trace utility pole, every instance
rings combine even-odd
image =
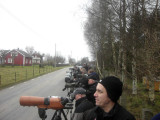
[[[55,45],[55,68],[56,66],[56,43]]]

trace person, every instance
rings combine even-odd
[[[152,120],[160,120],[160,113],[157,114],[150,119]]]
[[[80,70],[82,75],[86,75],[87,74],[87,70],[84,68],[80,68]]]
[[[91,68],[91,69],[88,70],[88,75],[89,75],[95,71]]]
[[[90,109],[94,107],[92,103],[87,100],[86,95],[86,90],[83,88],[77,88],[77,90],[76,88],[72,94],[71,93],[71,98],[74,99],[75,99],[75,109],[74,113],[72,117],[72,120],[83,120],[83,115],[85,111]]]
[[[99,81],[98,85],[97,83],[96,92],[95,91],[94,95],[96,102],[96,106],[90,110],[86,111],[84,115],[84,120],[136,120],[134,116],[124,108],[120,105],[119,106],[118,100],[122,93],[122,89],[123,85],[119,78],[113,76],[109,76]]]
[[[75,66],[74,65],[73,76],[75,82],[76,80],[77,79],[79,74],[82,74],[82,72],[81,72],[79,67]]]
[[[96,76],[99,81],[99,76],[91,67],[88,71],[88,76],[96,74],[94,75],[98,75]]]
[[[87,91],[86,95],[88,100],[91,101],[95,106],[95,99],[94,94],[96,90],[97,82],[98,84],[99,76],[96,74],[92,74],[87,77],[88,79],[88,86],[86,90],[87,90]]]
[[[85,64],[84,62],[83,67],[83,69],[84,67],[87,72],[89,68],[89,67],[86,62]]]

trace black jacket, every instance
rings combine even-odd
[[[104,112],[100,107],[97,107],[97,106],[92,109],[85,112],[84,116],[84,120],[136,120],[132,114],[130,113],[124,108],[117,103],[116,105],[115,103],[115,105],[109,113]]]
[[[87,92],[86,93],[87,99],[93,103],[95,106],[95,99],[94,94],[96,91],[96,87],[98,83],[97,82],[91,85],[88,85],[88,88],[86,90]]]
[[[94,107],[92,103],[88,101],[86,97],[85,97],[78,99],[75,104],[75,110],[73,115],[72,120],[83,120],[84,112]]]

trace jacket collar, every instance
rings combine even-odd
[[[75,106],[76,108],[80,103],[86,99],[86,97],[83,97],[81,98],[77,100],[76,99]]]
[[[119,109],[119,104],[117,102],[114,106],[108,113],[104,111],[104,110],[97,106],[95,109],[95,112],[102,116],[104,117],[102,118],[108,117],[112,117]]]

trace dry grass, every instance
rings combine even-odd
[[[130,84],[128,84],[127,88],[124,89],[124,94],[126,94],[126,106],[125,104],[126,109],[130,111],[136,118],[138,120],[142,120],[143,114],[142,114],[144,109],[147,109],[151,111],[151,114],[155,115],[156,114],[160,112],[160,92],[155,92],[155,99],[154,103],[151,103],[149,100],[147,87],[141,83],[139,83],[138,86],[138,94],[136,95],[132,95],[132,85]]]

